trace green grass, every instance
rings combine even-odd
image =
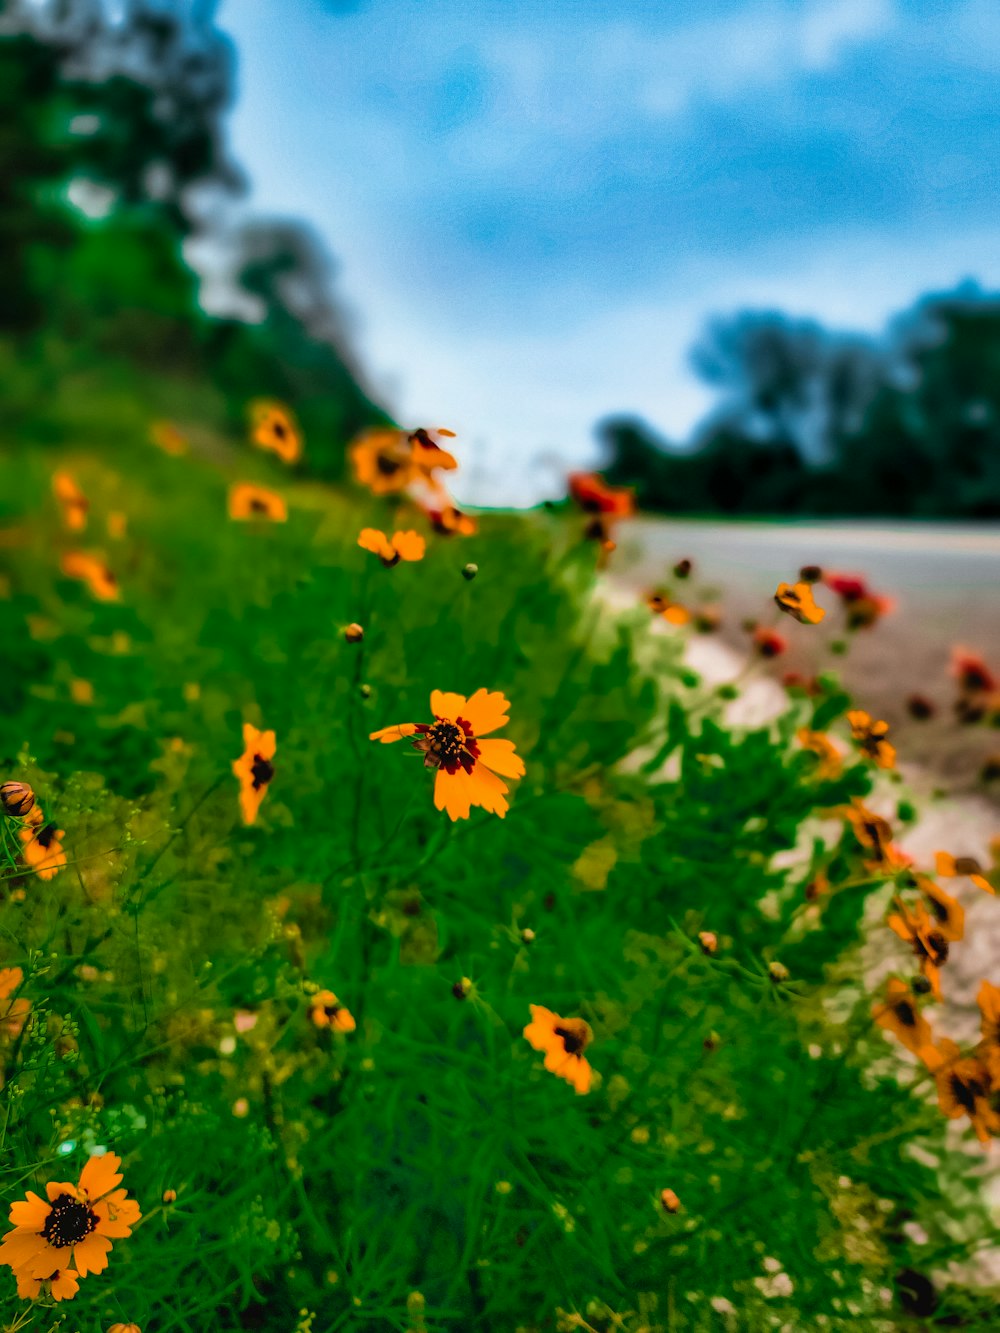
[[[895,1298],[896,1277],[965,1257],[987,1232],[965,1157],[946,1150],[942,1120],[872,1023],[856,950],[867,886],[804,912],[808,861],[784,871],[774,857],[809,845],[808,820],[870,786],[861,765],[824,784],[793,738],[798,725],[832,722],[847,700],[793,701],[775,725],[747,732],[723,722],[723,699],[681,664],[678,636],[651,636],[647,611],[617,615],[594,598],[594,555],[562,515],[488,516],[471,540],[430,539],[427,560],[387,570],[355,545],[360,526],[421,525],[389,504],[299,481],[230,440],[177,460],[152,449],[135,391],[49,405],[44,450],[25,426],[0,464],[0,507],[9,596],[0,603],[3,775],[29,780],[64,836],[70,865],[46,883],[9,863],[0,887],[0,965],[23,967],[32,1021],[2,1052],[0,1203],[77,1172],[95,1144],[117,1151],[145,1219],[68,1306],[30,1311],[0,1268],[2,1309],[34,1329],[96,1330],[134,1320],[148,1333],[369,1329],[437,1333],[479,1330],[874,1329],[918,1327]],[[528,766],[504,821],[480,811],[455,824],[433,810],[430,776],[409,748],[370,745],[373,728],[426,717],[432,688],[470,693],[484,685],[511,700],[510,736]],[[521,1035],[532,1003],[591,1022],[596,1087],[584,1098],[547,1072]],[[244,720],[277,731],[276,775],[255,826],[241,826],[233,774]],[[287,496],[290,522],[258,528],[225,519],[225,489],[232,479],[261,479]],[[121,602],[102,604],[59,572],[59,552],[80,544],[105,550],[122,586]],[[55,467],[69,469],[92,502],[84,541],[62,532],[49,485]],[[355,1033],[331,1038],[308,1022],[308,995],[312,987],[332,988],[358,1019]],[[991,1297],[947,1287],[933,1323],[994,1328]],[[858,868],[858,851],[847,838],[831,868],[846,879]],[[127,538],[113,543],[103,530],[109,511],[128,514]],[[942,1161],[940,1173],[908,1153],[917,1141]],[[697,948],[699,929],[720,936],[714,958]],[[93,702],[73,702],[72,681],[90,682]],[[668,1186],[683,1204],[672,1216],[657,1201]],[[363,624],[363,644],[346,643],[344,625]],[[236,1011],[253,1011],[256,1025],[237,1034]],[[94,439],[99,414],[109,419],[106,447]],[[774,959],[790,969],[786,984],[767,974]]]

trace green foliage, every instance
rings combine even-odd
[[[0,603],[5,773],[29,780],[64,835],[69,865],[45,882],[9,862],[3,880],[1,965],[22,967],[33,1017],[6,1056],[0,1184],[5,1204],[53,1178],[73,1177],[95,1144],[119,1152],[145,1221],[113,1250],[108,1272],[85,1279],[71,1310],[80,1329],[131,1320],[164,1333],[293,1328],[305,1309],[320,1329],[454,1330],[577,1327],[666,1330],[716,1328],[729,1301],[739,1327],[907,1328],[891,1289],[906,1270],[925,1276],[983,1234],[966,1158],[947,1153],[937,1109],[898,1086],[901,1066],[872,1027],[855,948],[869,880],[807,913],[808,839],[794,870],[778,868],[814,815],[868,789],[860,766],[822,784],[793,738],[796,726],[832,720],[847,701],[799,702],[773,727],[744,732],[722,722],[715,696],[680,665],[677,637],[650,637],[646,612],[618,616],[593,601],[593,555],[558,516],[488,517],[474,539],[431,539],[426,560],[389,569],[355,545],[360,526],[412,526],[414,514],[282,477],[264,458],[167,458],[124,419],[109,422],[115,444],[100,454],[58,453],[91,501],[85,545],[104,548],[121,583],[121,601],[101,603],[59,573],[59,552],[85,543],[58,528],[47,455],[12,448],[1,472],[10,598]],[[508,733],[528,765],[505,821],[481,811],[455,824],[432,808],[431,777],[408,747],[370,745],[375,727],[427,719],[430,689],[501,689],[512,702]],[[521,1035],[533,1003],[591,1022],[596,1085],[585,1098],[548,1073]],[[277,731],[276,774],[255,826],[240,824],[233,774],[244,720]],[[226,484],[252,475],[287,494],[288,524],[246,525],[224,520]],[[308,1019],[315,986],[332,989],[358,1020],[353,1034],[321,1032]],[[990,1303],[949,1287],[938,1307],[974,1320]],[[947,1163],[948,1195],[937,1171],[904,1151],[915,1140]],[[102,529],[110,511],[128,514],[128,537],[112,543]],[[718,954],[700,952],[697,931],[717,933]],[[665,1187],[683,1203],[673,1216],[658,1203]],[[914,1219],[928,1234],[918,1246],[902,1228]],[[848,841],[840,853],[847,876],[858,860]],[[361,644],[341,633],[354,620],[366,630]]]

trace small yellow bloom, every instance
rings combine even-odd
[[[775,601],[779,608],[801,623],[816,624],[824,619],[826,611],[817,605],[814,599],[812,585],[804,581],[800,581],[793,584],[783,582],[778,585],[775,595]]]
[[[416,562],[424,557],[426,546],[424,538],[412,530],[394,532],[391,538],[381,531],[373,528],[365,528],[360,532],[357,544],[363,549],[376,554],[387,568],[395,566],[401,561]]]

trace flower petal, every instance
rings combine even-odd
[[[119,1170],[121,1163],[121,1158],[111,1152],[100,1155],[91,1156],[86,1163],[80,1175],[79,1190],[86,1193],[90,1201],[100,1199],[120,1184],[123,1178]]]
[[[510,805],[505,798],[509,787],[503,781],[482,764],[477,763],[470,777],[471,787],[471,802],[504,819]]]
[[[504,777],[519,778],[525,774],[525,765],[516,753],[514,743],[504,739],[485,739],[479,742],[480,754],[480,762],[491,771]]]
[[[72,1247],[76,1268],[82,1278],[90,1272],[102,1272],[108,1267],[108,1254],[112,1248],[111,1241],[95,1231],[90,1233],[85,1239]]]
[[[369,734],[369,741],[379,741],[384,744],[392,743],[399,740],[404,739],[416,733],[416,724],[405,723],[407,724],[399,724],[381,729]]]
[[[434,795],[435,806],[439,810],[445,810],[452,820],[468,818],[474,797],[474,786],[471,778],[461,767],[453,774],[449,774],[445,769],[439,768],[436,775]]]
[[[470,723],[477,738],[485,735],[505,725],[509,719],[509,703],[501,692],[490,692],[481,687],[467,700],[463,715]]]
[[[459,716],[467,717],[466,709],[467,705],[466,697],[456,693],[433,690],[430,696],[430,708],[435,717],[444,718],[454,722]]]
[[[16,1227],[39,1231],[43,1228],[50,1211],[50,1204],[29,1190],[26,1200],[14,1202],[11,1206],[9,1216],[10,1222]]]

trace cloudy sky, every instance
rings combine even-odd
[[[994,0],[386,0],[223,0],[219,18],[240,49],[239,99],[232,120],[233,147],[252,177],[254,210],[305,216],[323,234],[340,264],[339,288],[373,385],[402,422],[449,425],[460,432],[467,500],[522,503],[558,490],[558,470],[594,460],[593,423],[611,412],[637,412],[669,436],[683,437],[710,401],[687,365],[687,351],[707,316],[744,307],[778,307],[840,326],[873,329],[924,290],[949,286],[967,276],[1000,285],[1000,2]]]

